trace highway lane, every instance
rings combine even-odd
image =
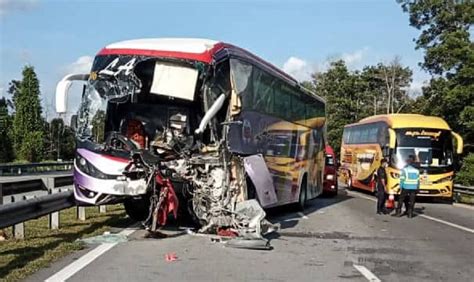
[[[471,281],[474,274],[474,234],[418,216],[412,219],[375,215],[375,203],[367,195],[351,192],[347,193],[343,192],[335,198],[319,198],[312,201],[304,214],[274,210],[269,212],[269,220],[281,225],[281,230],[271,236],[272,251],[260,251],[226,248],[218,243],[213,243],[207,238],[180,234],[176,231],[170,231],[175,237],[163,239],[143,239],[144,231],[140,230],[132,234],[128,242],[117,244],[72,276],[68,281],[142,281],[146,280],[197,281],[344,281],[368,281],[358,268],[363,267],[382,281]],[[449,218],[454,217],[457,223],[472,227],[474,210],[443,205],[441,209],[449,210]],[[34,281],[43,280],[56,273],[85,252],[72,255],[32,276],[29,280]],[[433,216],[439,206],[428,203],[422,211]],[[175,252],[179,260],[172,262],[165,262],[165,254],[169,252]]]

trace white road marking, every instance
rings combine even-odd
[[[45,282],[58,282],[66,280],[78,272],[100,256],[119,243],[103,243],[84,255],[55,274],[45,280]],[[131,234],[136,231],[136,229],[126,228],[119,233],[119,235],[129,236]]]
[[[474,229],[469,228],[464,226],[453,223],[440,219],[423,214],[419,214],[420,217],[437,222],[443,224],[462,230],[470,233],[474,233]],[[348,192],[352,194],[353,194],[360,198],[366,199],[371,201],[376,202],[376,200],[372,198],[366,196],[353,191]]]
[[[299,212],[297,213],[298,215],[299,216],[304,219],[308,219],[308,218],[303,212]]]
[[[354,264],[353,266],[369,281],[374,282],[380,282],[381,280],[377,277],[368,269],[365,266],[359,265]]]
[[[419,216],[424,218],[430,220],[447,225],[458,229],[463,230],[467,232],[474,233],[474,229],[471,229],[467,227],[456,224],[446,221],[436,218],[426,215],[422,214]]]

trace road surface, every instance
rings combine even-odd
[[[272,222],[280,225],[281,229],[270,237],[273,251],[262,251],[228,248],[219,243],[213,243],[208,237],[199,237],[170,231],[175,237],[160,239],[144,239],[144,231],[139,230],[130,235],[128,241],[109,246],[104,244],[73,254],[30,277],[29,281],[70,277],[67,281],[350,281],[474,281],[474,209],[467,207],[427,203],[417,204],[417,216],[413,219],[376,215],[374,198],[366,194],[342,190],[336,198],[320,198],[312,200],[304,213],[278,211],[271,211],[268,217]],[[176,253],[178,261],[166,262],[164,256],[170,252]],[[88,258],[89,265],[79,265]]]

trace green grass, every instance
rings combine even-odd
[[[51,231],[48,227],[48,218],[44,217],[34,220],[25,223],[25,240],[20,240],[12,239],[11,228],[6,231],[9,239],[0,243],[0,281],[17,281],[25,278],[36,271],[49,265],[53,262],[70,253],[76,250],[80,250],[84,247],[82,243],[77,241],[77,239],[98,235],[115,227],[125,227],[133,223],[126,215],[121,205],[109,206],[106,214],[100,214],[97,207],[90,207],[86,208],[87,221],[80,221],[76,219],[76,208],[72,208],[65,210],[60,213],[60,229]]]

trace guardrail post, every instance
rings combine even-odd
[[[49,228],[54,230],[55,229],[59,229],[60,223],[60,221],[59,212],[54,212],[50,214],[49,214],[48,218]],[[55,191],[51,189],[50,191],[49,189],[49,194],[51,194],[55,193]]]
[[[51,191],[51,190],[55,188],[55,181],[54,177],[42,177],[41,179],[43,183],[43,184],[47,189]]]
[[[0,183],[0,205],[3,205],[3,183]]]
[[[100,205],[99,208],[99,213],[106,213],[107,211],[106,205]]]
[[[24,231],[24,223],[22,222],[23,223],[19,223],[13,226],[12,229],[14,238],[19,239],[23,239],[25,238]],[[15,200],[14,196],[11,196],[11,202],[13,203]]]
[[[77,218],[80,220],[85,221],[86,219],[86,214],[85,207],[81,206],[78,206],[77,209]]]

